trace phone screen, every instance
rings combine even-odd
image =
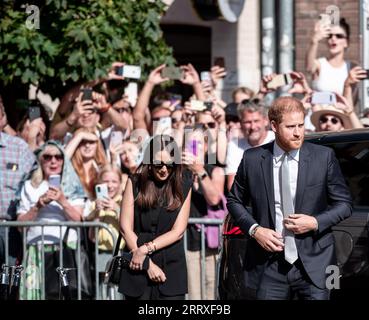
[[[30,121],[32,121],[36,119],[41,117],[40,107],[38,106],[30,106],[28,109],[28,117]]]
[[[50,175],[48,179],[48,181],[49,185],[54,187],[58,188],[60,187],[61,177],[60,175]]]
[[[83,94],[82,95],[82,101],[87,100],[92,100],[92,88],[85,88],[81,90]]]
[[[192,139],[188,141],[186,148],[187,152],[191,153],[195,156],[197,156],[198,152],[198,141],[194,139]]]

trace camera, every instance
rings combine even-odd
[[[140,66],[132,65],[125,65],[123,66],[115,67],[115,72],[116,74],[125,78],[134,79],[140,79],[141,75],[141,68]]]

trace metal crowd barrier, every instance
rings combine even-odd
[[[95,236],[96,240],[98,237],[98,228],[104,228],[112,235],[115,244],[117,239],[110,229],[107,224],[99,222],[76,222],[72,221],[58,222],[43,222],[29,221],[25,222],[15,221],[7,221],[3,222],[0,222],[0,228],[6,228],[5,247],[5,264],[8,264],[9,246],[9,228],[12,227],[24,228],[31,227],[41,227],[41,242],[44,243],[44,227],[58,226],[60,231],[59,242],[59,247],[62,248],[63,243],[62,227],[69,227],[77,229],[77,243],[78,265],[81,265],[81,233],[80,235],[81,228],[94,228]],[[222,229],[223,219],[191,218],[189,220],[189,224],[196,224],[200,226],[201,242],[201,298],[205,300],[205,294],[206,286],[205,282],[206,276],[206,268],[205,253],[206,247],[205,240],[205,227],[208,225],[216,225],[220,226],[219,231],[219,252],[221,251],[222,241]],[[95,258],[95,281],[96,285],[95,296],[96,301],[100,299],[99,280],[99,272],[97,267],[99,258],[98,243],[95,242],[94,250]],[[81,300],[81,271],[79,267],[77,271],[78,295],[78,300]],[[45,280],[45,255],[44,246],[42,246],[42,279]],[[215,298],[217,295],[219,277],[219,261],[217,261],[216,269]],[[23,260],[26,260],[26,254],[27,246],[25,233],[23,233]],[[45,281],[42,281],[41,295],[43,300],[45,299]],[[187,250],[187,232],[184,235],[184,246],[186,252]],[[62,265],[63,258],[62,255],[62,250],[60,250],[60,260]],[[23,266],[25,266],[25,261],[23,261]]]
[[[218,254],[221,250],[222,244],[222,225],[224,221],[223,219],[194,218],[189,218],[188,224],[196,224],[200,226],[201,242],[201,263],[200,261],[201,269],[201,299],[203,300],[205,299],[206,283],[205,284],[206,278],[206,252],[205,254],[206,247],[205,240],[206,242],[205,235],[205,227],[208,225],[219,225],[219,243]],[[216,283],[215,284],[215,296],[217,299],[218,295],[219,269],[219,259],[217,259],[215,274]],[[187,232],[184,235],[184,241],[185,251],[187,251]],[[187,295],[186,298],[187,300]]]
[[[75,228],[77,232],[77,266],[81,266],[81,228],[94,228],[94,235],[96,240],[98,237],[98,232],[99,228],[103,228],[107,230],[113,238],[114,244],[117,240],[107,224],[99,222],[78,222],[72,221],[58,222],[24,221],[26,222],[16,221],[5,221],[0,223],[0,228],[5,228],[5,264],[8,265],[9,259],[9,228],[12,227],[22,228],[23,230],[28,227],[41,227],[41,243],[44,243],[44,227],[56,226],[59,227],[59,248],[63,248],[63,239],[62,228],[65,227]],[[95,257],[95,299],[100,300],[99,279],[99,271],[97,267],[99,260],[98,242],[95,241],[94,251]],[[41,298],[45,301],[45,256],[44,245],[41,246],[42,268],[42,279]],[[77,268],[78,300],[81,300],[81,272],[80,268]],[[26,236],[26,232],[23,232],[23,266],[26,266],[25,262],[27,249]],[[59,250],[61,266],[59,267],[63,267],[63,250]]]

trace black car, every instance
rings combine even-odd
[[[327,132],[305,136],[304,140],[333,148],[340,163],[341,168],[351,192],[353,200],[353,215],[333,228],[336,244],[337,259],[341,274],[340,289],[334,289],[331,293],[331,300],[358,297],[365,292],[369,293],[369,239],[368,235],[369,225],[369,129],[363,129],[339,132]],[[220,257],[219,274],[219,298],[223,300],[244,299],[253,299],[246,290],[242,278],[243,261],[245,254],[246,242],[249,236],[244,234],[233,222],[229,214],[225,220],[223,231],[223,244]]]

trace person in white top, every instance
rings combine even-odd
[[[350,28],[343,17],[339,20],[339,25],[327,24],[319,20],[315,25],[314,31],[306,57],[306,69],[311,76],[313,81],[312,84],[313,90],[320,91],[328,91],[337,93],[343,95],[344,84],[351,68],[350,64],[345,59],[345,54],[346,50],[349,46]],[[324,39],[327,39],[328,53],[328,57],[321,57],[317,59],[317,55],[319,42]]]
[[[17,221],[52,222],[79,221],[83,220],[83,210],[85,202],[85,196],[82,185],[68,158],[66,158],[63,148],[55,141],[51,140],[35,151],[39,166],[30,172],[30,177],[22,187],[17,212]],[[51,226],[44,227],[34,226],[28,228],[25,234],[27,245],[27,249],[25,253],[25,274],[20,287],[20,298],[27,300],[38,300],[42,298],[42,277],[40,271],[45,263],[45,270],[44,279],[48,279],[45,289],[45,299],[51,298],[49,289],[53,291],[59,285],[52,280],[57,277],[48,278],[56,272],[53,257],[59,256],[60,248],[60,240],[65,241],[68,247],[74,249],[77,244],[77,231],[72,229],[67,231],[67,227]],[[47,262],[53,261],[51,265]]]
[[[227,150],[226,167],[225,171],[227,176],[227,188],[230,190],[243,155],[246,150],[269,142],[274,140],[274,133],[268,129],[269,123],[265,107],[261,104],[257,104],[251,100],[240,104],[238,108],[238,112],[243,133],[245,138],[233,139],[229,141]]]

